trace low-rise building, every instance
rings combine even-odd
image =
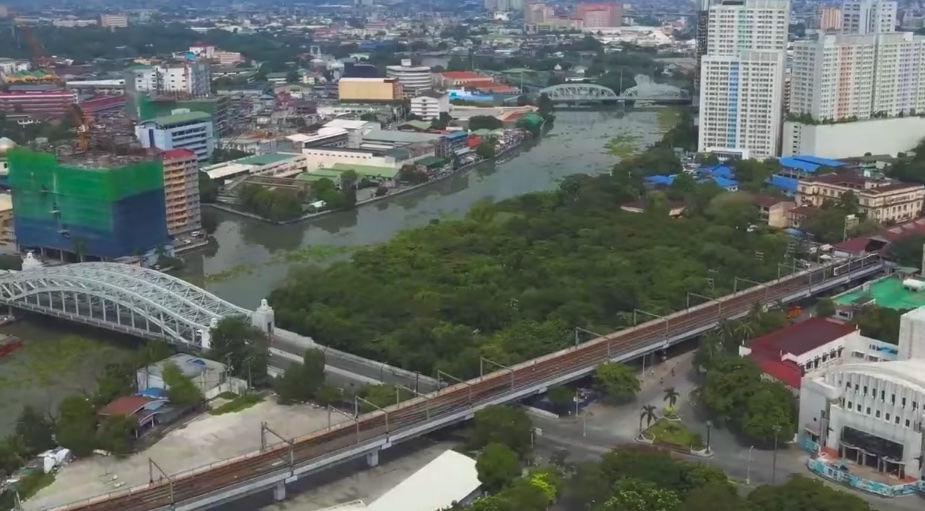
[[[443,114],[449,114],[450,106],[449,95],[444,92],[440,92],[432,90],[428,90],[422,92],[417,96],[410,100],[410,107],[411,113],[425,120],[434,120],[439,118]]]
[[[54,86],[37,85],[33,86],[10,87],[7,91],[0,91],[0,112],[7,114],[25,114],[38,118],[63,118],[67,116],[72,104],[77,102],[76,94],[72,91],[61,89]]]
[[[297,153],[272,153],[260,155],[250,156],[226,162],[210,165],[200,169],[205,172],[214,180],[222,182],[246,175],[277,177],[290,177],[295,176],[307,170],[308,161],[305,155]]]
[[[750,358],[763,372],[768,379],[781,382],[793,391],[798,393],[803,375],[826,366],[837,362],[845,348],[846,338],[855,332],[854,328],[842,322],[825,318],[810,318],[754,339],[739,347],[739,355]]]
[[[821,207],[827,201],[837,201],[847,192],[853,193],[857,198],[860,211],[869,218],[881,222],[896,222],[911,219],[920,216],[925,198],[925,186],[917,184],[908,184],[886,179],[870,179],[853,172],[841,172],[804,179],[799,182],[796,197],[796,203],[801,206]]]
[[[163,375],[166,367],[171,364],[177,367],[182,375],[192,381],[200,390],[204,394],[223,383],[226,377],[226,364],[183,353],[179,353],[136,371],[136,380],[137,388],[142,392],[152,389],[161,389],[168,390],[169,386],[164,381]]]
[[[769,226],[775,228],[785,228],[790,226],[790,217],[789,212],[797,205],[792,200],[763,194],[753,194],[752,197],[760,212],[760,217],[763,222]]]
[[[146,148],[156,148],[165,151],[172,149],[187,149],[195,153],[199,163],[207,163],[214,149],[214,130],[211,116],[201,112],[188,112],[160,117],[139,122],[135,129],[137,138],[142,146]]]
[[[300,151],[305,148],[318,147],[348,147],[348,132],[345,128],[323,126],[315,132],[305,133],[298,133],[284,137],[286,143],[290,145],[294,151]]]

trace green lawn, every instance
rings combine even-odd
[[[698,433],[691,432],[681,421],[670,421],[666,419],[660,419],[643,432],[646,438],[652,439],[657,442],[675,446],[680,448],[687,449],[693,445],[693,449],[700,449],[704,447],[702,436]]]

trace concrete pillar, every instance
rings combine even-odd
[[[284,481],[279,481],[276,485],[273,490],[274,501],[279,502],[285,500],[286,496],[286,487]]]
[[[366,455],[366,462],[369,467],[374,467],[378,466],[379,460],[379,451],[377,450],[372,452],[371,452]]]

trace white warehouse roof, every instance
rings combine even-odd
[[[463,501],[477,490],[481,484],[478,478],[475,460],[452,450],[447,450],[442,454],[399,484],[367,507],[367,511],[437,511],[448,508],[455,502]]]

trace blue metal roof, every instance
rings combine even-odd
[[[466,138],[468,137],[468,133],[465,131],[450,131],[452,132],[448,132],[445,136],[447,139]]]
[[[796,155],[792,157],[797,160],[801,161],[822,166],[826,166],[835,168],[845,166],[846,164],[840,161],[831,159],[818,157],[811,155]]]
[[[766,182],[766,184],[780,189],[786,192],[793,193],[797,191],[798,179],[789,178],[774,174]]]
[[[713,181],[718,185],[723,188],[729,188],[738,187],[738,182],[732,179],[728,179],[724,177],[720,176],[713,176]]]
[[[792,157],[779,158],[779,162],[782,167],[798,170],[811,173],[816,171],[819,168],[820,164],[815,164]]]
[[[645,181],[653,184],[666,185],[671,185],[676,175],[653,175],[645,178]]]

